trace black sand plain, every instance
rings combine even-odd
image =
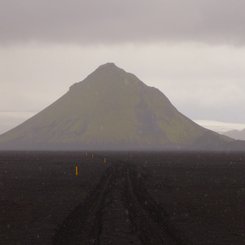
[[[245,153],[211,152],[178,152],[150,153],[68,152],[0,152],[0,244],[48,245],[77,244],[111,244],[115,245],[128,244],[143,244],[216,245],[245,245]],[[79,167],[79,176],[75,176],[75,162]]]

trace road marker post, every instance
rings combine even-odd
[[[79,174],[79,168],[76,162],[75,169],[75,175],[78,176]]]

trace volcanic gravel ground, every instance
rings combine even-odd
[[[1,192],[0,205],[0,244],[52,244],[56,245],[69,244],[113,244],[117,245],[126,244],[137,244],[202,245],[206,244],[239,245],[245,244],[245,153],[237,153],[132,153],[33,153],[8,152],[0,154],[0,188]],[[75,162],[79,167],[79,176],[75,176]]]
[[[126,163],[112,163],[93,192],[90,194],[85,202],[77,207],[66,219],[57,233],[54,238],[54,244],[131,244],[178,244],[184,244],[183,242],[169,225],[169,220],[161,209],[148,194],[144,187],[142,178],[140,174],[135,171],[134,164],[130,165]]]

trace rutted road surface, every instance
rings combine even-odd
[[[57,231],[53,239],[53,245],[83,244],[88,245],[123,245],[127,244],[146,245],[157,244],[172,245],[183,245],[187,244],[184,239],[180,237],[178,233],[170,222],[168,216],[161,206],[154,201],[145,187],[144,183],[144,179],[133,164],[123,163],[112,163],[108,168],[95,188],[88,196],[86,200],[73,210],[70,214],[64,221]]]

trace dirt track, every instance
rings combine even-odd
[[[114,163],[109,166],[107,170],[91,193],[87,196],[86,200],[73,210],[58,229],[53,239],[53,245],[74,244],[137,244],[154,245],[158,244],[179,245],[190,244],[175,229],[168,216],[161,206],[150,196],[145,186],[143,177],[134,164],[122,163]]]

